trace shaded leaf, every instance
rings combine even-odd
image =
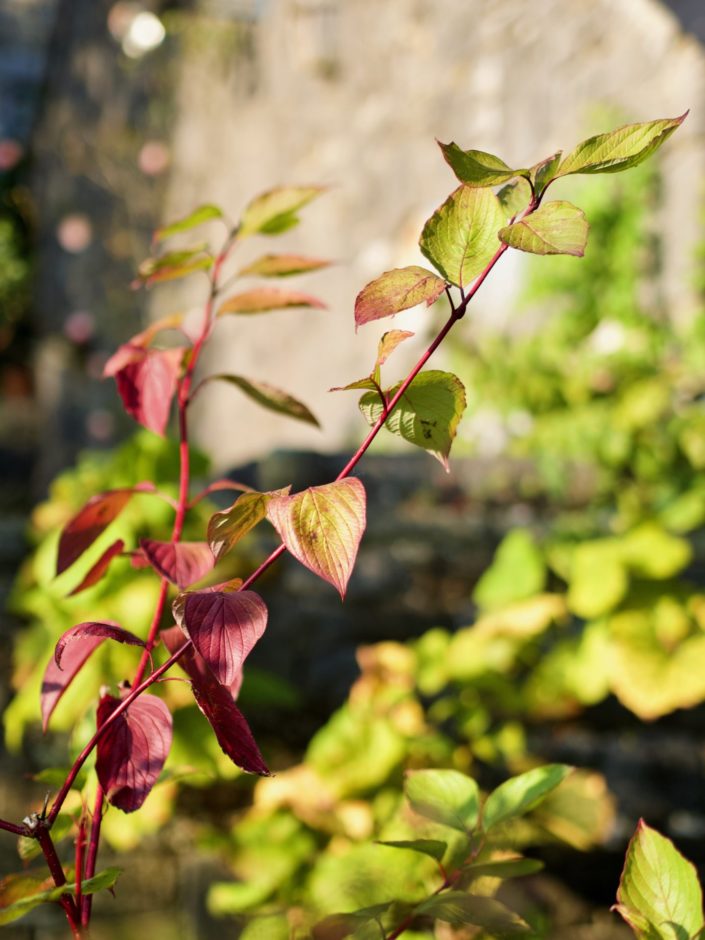
[[[544,867],[544,863],[539,860],[521,857],[513,858],[499,859],[495,861],[482,862],[465,866],[463,870],[463,881],[465,885],[473,880],[486,877],[506,879],[510,878],[527,876],[541,871]]]
[[[200,580],[213,568],[215,560],[207,542],[180,542],[176,543],[146,539],[140,539],[140,546],[146,558],[157,573],[182,589]]]
[[[312,932],[312,940],[343,940],[348,937],[358,940],[384,940],[386,933],[382,925],[381,917],[389,911],[393,902],[387,902],[348,913],[338,913],[330,915],[314,925]]]
[[[118,539],[107,548],[96,562],[90,569],[80,583],[67,596],[74,596],[86,589],[93,586],[101,580],[107,571],[113,558],[120,555],[124,548],[124,540]]]
[[[183,348],[160,350],[138,348],[135,352],[133,359],[116,372],[115,377],[118,391],[121,397],[126,412],[142,425],[160,436],[164,435],[170,412],[172,400],[176,391],[178,378],[184,351]]]
[[[492,932],[493,936],[500,937],[532,933],[531,928],[519,915],[494,898],[475,896],[458,891],[448,891],[434,896],[418,906],[417,911],[424,914],[455,925],[469,924],[481,927]]]
[[[182,655],[178,661],[178,665],[182,668],[193,681],[203,683],[218,682],[203,658],[191,644]],[[160,636],[170,654],[176,653],[184,644],[186,638],[182,629],[178,625],[161,631]],[[228,686],[224,686],[230,694],[233,700],[237,700],[242,686],[243,676],[242,668]]]
[[[207,538],[214,556],[218,559],[228,552],[265,517],[270,500],[276,496],[288,495],[290,486],[280,490],[263,493],[255,492],[243,493],[229,509],[215,514],[209,520]]]
[[[400,849],[405,849],[429,856],[437,861],[441,861],[447,848],[447,843],[439,840],[421,839],[410,840],[384,841],[378,840],[377,844]]]
[[[488,797],[483,807],[482,826],[485,831],[512,818],[523,815],[534,807],[563,781],[572,770],[570,766],[559,764],[548,764],[511,778],[495,789]]]
[[[80,557],[119,514],[135,493],[155,492],[153,483],[145,482],[135,486],[107,491],[93,496],[63,528],[58,545],[56,572],[57,576],[64,572]]]
[[[67,647],[75,645],[78,640],[82,644],[89,643],[89,654],[94,648],[89,641],[94,638],[109,639],[129,645],[144,647],[144,642],[132,633],[124,629],[114,622],[91,622],[82,622],[68,630],[59,638],[54,651],[54,661],[57,667],[63,671],[62,660]]]
[[[393,315],[403,310],[413,307],[425,301],[428,307],[435,302],[446,287],[446,282],[434,273],[420,266],[410,266],[402,268],[390,270],[366,285],[357,296],[355,303],[355,320],[356,328],[368,322]]]
[[[219,308],[217,316],[228,314],[253,314],[288,308],[308,308],[325,309],[326,305],[319,299],[309,294],[303,292],[270,287],[252,289],[230,297]]]
[[[560,164],[562,156],[562,151],[560,151],[535,165],[531,171],[531,175],[534,181],[534,185],[537,196],[540,197],[545,191],[547,187],[558,175],[558,168]]]
[[[246,276],[282,277],[291,276],[314,271],[327,267],[332,263],[330,261],[293,254],[268,254],[259,258],[239,271],[239,276]]]
[[[362,484],[357,478],[347,478],[323,486],[313,487],[292,496],[282,496],[271,500],[268,509],[268,516],[290,553],[314,573],[333,585],[343,597],[356,559],[359,543],[366,525],[366,494]]]
[[[523,169],[513,170],[500,158],[492,154],[478,150],[472,150],[464,151],[453,142],[446,144],[438,142],[443,154],[444,158],[460,182],[472,187],[491,187],[505,182],[519,175],[527,175],[529,170]]]
[[[559,167],[558,175],[563,176],[576,173],[588,174],[621,171],[637,165],[647,158],[666,141],[669,136],[681,125],[688,113],[687,111],[679,117],[626,125],[607,133],[594,136],[584,141],[568,154]]]
[[[265,382],[245,378],[241,376],[228,374],[217,374],[208,377],[208,381],[224,381],[237,387],[251,399],[271,411],[320,427],[319,423],[307,406],[289,394]]]
[[[429,451],[448,469],[447,460],[458,425],[466,406],[465,390],[459,379],[453,374],[436,370],[429,370],[419,373],[385,422],[387,429],[413,444]],[[370,425],[374,425],[382,416],[384,407],[378,393],[366,393],[360,400],[360,409]],[[388,400],[395,395],[399,384],[387,391]]]
[[[91,654],[105,640],[104,636],[85,637],[82,643],[69,645],[62,658],[62,669],[57,666],[53,655],[47,665],[42,682],[40,697],[40,706],[43,731],[46,732],[50,718],[56,706],[64,693]]]
[[[217,206],[210,204],[206,204],[197,208],[185,216],[173,222],[158,228],[154,233],[154,240],[159,241],[163,240],[171,236],[191,229],[211,220],[223,218],[223,213]]]
[[[621,878],[615,908],[634,930],[639,940],[665,939],[679,940],[696,936],[704,927],[702,904],[702,893],[695,867],[677,851],[672,842],[640,820],[635,833],[629,845]]]
[[[267,609],[262,599],[253,591],[231,591],[195,591],[181,596],[175,603],[175,616],[219,682],[228,687],[240,672],[245,659],[264,632],[267,624]]]
[[[384,333],[379,342],[377,359],[375,365],[375,370],[384,364],[392,353],[403,341],[414,336],[413,332],[395,329]]]
[[[17,874],[7,876],[0,881],[0,925],[8,924],[20,918],[42,903],[58,901],[62,896],[75,893],[75,885],[70,883],[56,888],[51,878],[40,879],[30,875]],[[109,868],[92,878],[82,881],[81,890],[83,895],[93,894],[102,889],[112,887],[123,870],[116,868]]]
[[[299,220],[296,213],[315,198],[325,191],[323,187],[313,186],[289,186],[274,188],[260,195],[250,202],[243,213],[239,228],[240,238],[254,234],[277,235],[297,225]]]
[[[508,218],[512,218],[528,208],[532,194],[529,182],[525,178],[520,178],[506,185],[498,191],[497,196],[504,214]]]
[[[140,808],[159,777],[169,752],[172,738],[172,719],[168,708],[162,700],[145,692],[113,721],[97,743],[96,770],[101,785],[109,802],[126,813],[133,812]],[[97,724],[99,728],[120,704],[120,699],[108,695],[101,698],[97,713]]]
[[[477,824],[479,812],[479,791],[475,781],[458,771],[448,769],[407,771],[404,788],[407,799],[415,812],[438,823],[466,833],[472,830]]]
[[[563,201],[553,201],[545,203],[524,218],[499,230],[499,237],[504,243],[516,249],[531,253],[542,255],[564,254],[582,257],[586,246],[589,227],[583,211],[569,202]]]
[[[181,314],[173,314],[162,318],[149,325],[146,329],[135,335],[126,343],[122,344],[105,363],[103,369],[103,377],[115,376],[121,369],[132,362],[139,360],[140,356],[138,349],[147,347],[153,338],[161,331],[171,329],[178,329],[182,324],[185,317]]]
[[[419,244],[422,252],[451,283],[461,287],[467,286],[487,265],[500,247],[498,233],[506,221],[504,211],[491,189],[460,186],[449,197],[425,224]]]

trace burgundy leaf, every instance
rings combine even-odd
[[[217,681],[203,658],[192,644],[179,660],[178,665],[183,668],[192,680],[204,683]],[[176,626],[160,631],[160,636],[170,654],[174,654],[177,650],[181,648],[186,640],[183,630]],[[237,700],[242,686],[243,672],[241,667],[231,684],[226,687],[234,700]]]
[[[40,703],[43,731],[46,732],[51,715],[65,691],[91,654],[104,640],[105,636],[89,636],[84,639],[82,643],[69,645],[62,658],[62,668],[58,668],[53,655],[46,668],[41,688]]]
[[[155,488],[152,483],[147,482],[131,487],[112,490],[93,496],[75,516],[64,526],[59,541],[56,574],[59,575],[73,564],[119,514],[135,492],[154,492]]]
[[[126,411],[141,424],[163,437],[168,420],[172,401],[176,389],[178,376],[184,350],[180,348],[161,350],[132,347],[129,361],[115,372],[117,387]]]
[[[153,695],[143,694],[132,702],[129,707],[114,720],[99,740],[97,747],[96,769],[99,781],[110,803],[128,814],[140,808],[159,777],[169,752],[172,738],[172,719],[169,710],[164,702]],[[98,707],[97,722],[99,728],[120,704],[120,699],[108,695],[101,699]]]
[[[214,567],[215,559],[210,548],[206,542],[182,542],[176,543],[159,541],[148,539],[140,539],[141,550],[153,568],[163,577],[182,589],[204,577]]]
[[[91,568],[77,587],[74,588],[67,596],[73,596],[94,585],[100,581],[106,572],[113,558],[121,554],[124,548],[124,540],[118,539],[105,550],[98,560]]]
[[[75,641],[80,640],[82,645],[97,637],[101,639],[108,638],[129,645],[144,647],[144,642],[129,631],[122,628],[117,624],[112,622],[84,622],[73,627],[62,635],[56,645],[54,653],[54,660],[57,667],[63,670],[62,661],[67,646],[75,645]]]
[[[127,343],[120,345],[114,353],[106,362],[103,368],[103,378],[113,377],[128,365],[141,360],[143,356],[144,346],[140,341],[139,334]]]
[[[226,686],[230,685],[241,670],[243,662],[265,630],[267,623],[267,608],[259,595],[251,591],[199,591],[182,595],[175,600],[174,612],[180,624],[219,682]]]
[[[246,720],[236,705],[233,694],[214,677],[203,659],[192,646],[180,657],[179,664],[190,677],[196,703],[211,725],[222,750],[237,766],[248,772],[268,776],[269,772]],[[182,632],[177,628],[172,628],[161,633],[169,651],[173,653],[181,646]]]

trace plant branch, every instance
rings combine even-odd
[[[96,867],[104,803],[104,793],[100,783],[98,783],[91,822],[90,838],[85,866],[85,879],[94,877]],[[82,926],[87,927],[90,921],[92,905],[92,895],[85,895],[80,902],[80,917]]]
[[[27,830],[25,826],[21,826],[2,819],[0,819],[0,829],[9,832],[18,836],[24,836],[31,835]]]
[[[56,887],[62,887],[68,883],[48,828],[47,821],[39,819],[33,833],[39,843]],[[73,934],[77,938],[81,936],[79,913],[73,897],[68,893],[60,897],[59,902],[64,909],[68,922]]]

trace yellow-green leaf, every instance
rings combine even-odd
[[[552,201],[544,204],[524,218],[499,230],[499,237],[504,243],[519,250],[541,255],[565,254],[582,257],[586,246],[589,226],[582,210],[567,201]]]
[[[319,427],[319,423],[307,406],[289,394],[265,382],[230,374],[216,374],[208,377],[208,381],[224,381],[238,388],[250,398],[267,409],[310,424]]]
[[[460,182],[472,187],[491,187],[505,182],[515,177],[529,173],[526,169],[512,169],[500,158],[492,154],[478,150],[470,150],[464,151],[453,142],[445,144],[439,142],[444,158]]]
[[[429,306],[435,302],[446,286],[446,282],[434,273],[420,266],[410,266],[403,268],[390,270],[366,285],[356,297],[354,313],[356,328],[365,323],[392,315],[415,306],[424,301]]]
[[[484,805],[482,815],[482,825],[485,831],[510,819],[524,815],[560,784],[572,770],[570,766],[559,764],[550,764],[535,768],[520,775],[511,778],[499,786],[489,795]]]
[[[321,269],[330,265],[330,261],[293,254],[267,254],[257,259],[243,268],[239,272],[239,276],[286,277],[306,273]]]
[[[250,290],[231,296],[219,308],[217,316],[228,314],[255,314],[279,309],[292,308],[312,308],[325,309],[326,305],[317,298],[311,295],[297,291],[284,290],[271,287],[264,287]]]
[[[207,204],[199,207],[187,215],[176,221],[161,227],[154,232],[154,241],[161,241],[171,236],[191,229],[211,220],[223,218],[223,212],[216,206],[211,204]]]
[[[476,782],[471,778],[455,770],[449,769],[425,769],[407,772],[404,788],[407,799],[415,812],[442,825],[452,828],[464,833],[468,833],[477,825],[479,813],[479,791]]]
[[[312,186],[294,186],[292,187],[278,187],[261,194],[249,203],[242,215],[238,233],[241,238],[254,234],[277,235],[295,226],[299,220],[296,213],[324,191],[324,187]]]
[[[266,492],[247,492],[240,495],[229,509],[214,514],[210,519],[208,524],[207,539],[214,555],[217,560],[228,552],[265,517],[270,500],[276,496],[288,495],[290,487],[281,490]]]

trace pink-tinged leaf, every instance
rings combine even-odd
[[[228,592],[207,590],[184,594],[176,599],[174,606],[175,617],[220,683],[229,686],[241,670],[243,662],[263,633],[267,624],[267,607],[259,596],[253,591],[240,591]]]
[[[105,637],[101,636],[86,637],[80,644],[72,644],[68,646],[62,658],[62,669],[58,668],[53,655],[46,668],[42,683],[40,698],[40,705],[43,731],[46,732],[50,718],[60,699],[91,654],[104,641]]]
[[[97,743],[96,769],[99,781],[110,804],[128,813],[140,808],[156,782],[167,758],[172,740],[172,719],[168,708],[162,700],[150,694],[143,694],[113,721]],[[120,704],[120,699],[108,695],[101,699],[98,708],[97,721],[99,728]]]
[[[87,549],[119,514],[135,493],[155,492],[154,484],[144,482],[133,487],[111,490],[94,496],[85,505],[63,528],[59,541],[56,572],[57,576],[69,568]]]
[[[122,399],[125,410],[142,425],[163,437],[168,422],[172,399],[176,390],[179,372],[184,352],[183,347],[165,350],[139,349],[140,354],[115,374],[118,391]]]
[[[182,589],[200,580],[213,568],[215,561],[212,551],[206,542],[182,542],[176,543],[159,541],[148,539],[140,539],[140,546],[146,558],[157,573]]]
[[[330,261],[293,254],[268,254],[259,258],[239,271],[239,276],[285,277],[306,273],[328,267],[331,263]]]
[[[62,635],[56,645],[54,653],[54,661],[58,669],[63,670],[62,662],[67,647],[75,646],[79,640],[81,645],[86,644],[90,645],[90,641],[95,638],[106,639],[111,639],[118,642],[134,646],[144,647],[145,643],[131,632],[121,628],[118,624],[111,622],[84,622],[71,628]]]
[[[390,270],[366,285],[358,295],[355,302],[355,320],[356,328],[368,322],[396,314],[401,311],[415,306],[424,301],[429,306],[435,302],[446,287],[446,282],[431,271],[419,266],[411,266],[403,268]]]
[[[268,505],[271,499],[277,496],[288,495],[290,487],[266,493],[252,492],[244,493],[227,510],[214,514],[208,522],[208,541],[217,560],[229,551],[262,520],[266,518]]]
[[[205,246],[201,245],[187,250],[170,252],[161,256],[147,259],[139,265],[137,280],[133,281],[132,287],[149,286],[154,284],[177,279],[198,271],[210,269],[214,262],[213,257],[203,251]]]
[[[297,291],[286,290],[270,287],[265,287],[254,289],[231,296],[219,308],[217,315],[221,316],[227,314],[253,314],[287,308],[310,308],[325,309],[326,305],[319,299],[309,294]]]
[[[310,488],[298,494],[273,499],[268,506],[268,516],[290,553],[314,573],[331,583],[343,597],[355,562],[360,541],[366,525],[366,494],[362,483],[357,478],[347,478],[330,484]]]
[[[86,589],[93,586],[100,581],[107,571],[113,558],[120,555],[124,548],[124,540],[118,539],[107,548],[78,585],[67,596],[74,596]]]
[[[152,323],[142,331],[134,336],[126,343],[120,346],[112,356],[108,359],[103,368],[103,377],[113,376],[127,365],[141,358],[140,350],[146,348],[158,333],[167,330],[176,330],[180,329],[184,320],[183,314],[171,314]]]
[[[401,330],[392,330],[383,334],[378,345],[378,354],[375,366],[377,368],[384,364],[392,353],[403,341],[414,336],[413,332]]]
[[[196,649],[190,648],[179,658],[179,664],[190,678],[197,705],[211,725],[222,750],[236,765],[247,772],[268,776],[269,772],[245,718],[237,707],[234,700],[239,690],[242,674],[238,674],[236,684],[229,689],[217,681]],[[172,628],[161,633],[166,646],[172,654],[182,645],[183,635],[179,628]]]
[[[221,479],[211,483],[195,497],[190,501],[189,509],[199,503],[203,499],[213,492],[217,492],[229,490],[243,492],[253,492],[253,488],[248,485],[227,479]]]

